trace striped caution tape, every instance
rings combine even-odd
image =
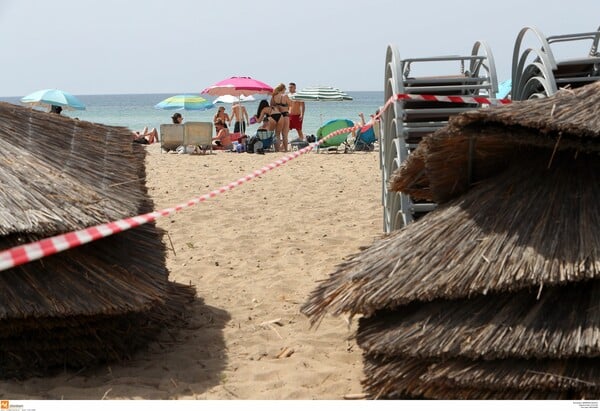
[[[479,104],[498,105],[502,105],[511,103],[512,99],[497,99],[478,96],[472,96],[448,95],[450,96],[442,95],[412,94],[399,93],[392,97],[395,100],[435,101],[441,102],[460,103]]]
[[[311,151],[318,145],[335,136],[357,130],[361,127],[355,126],[341,129],[331,133],[318,141],[304,148],[289,154],[237,180],[201,196],[196,197],[184,203],[158,211],[103,224],[72,232],[51,237],[27,244],[14,247],[0,252],[0,271],[15,267],[30,262],[107,237],[156,220],[161,217],[168,216],[231,190],[292,160]],[[398,94],[390,97],[378,114],[373,117],[374,120],[379,120],[381,116],[394,101],[405,100],[437,101],[457,103],[471,103],[497,105],[510,103],[511,99],[492,99],[484,97],[444,96],[417,94]]]
[[[154,221],[159,218],[171,215],[182,210],[193,206],[231,190],[285,164],[294,159],[313,150],[317,145],[337,135],[357,130],[360,126],[354,126],[335,131],[316,142],[300,150],[293,152],[242,177],[209,193],[194,198],[186,202],[169,208],[94,226],[80,230],[58,235],[27,244],[17,246],[0,252],[0,272],[5,270],[68,250],[142,225]]]
[[[374,119],[379,119],[382,113],[393,103],[400,100],[431,101],[435,101],[457,103],[484,104],[493,105],[503,105],[511,103],[512,99],[496,99],[478,96],[470,97],[455,95],[450,96],[418,94],[412,94],[400,93],[390,97],[386,102],[380,112]]]

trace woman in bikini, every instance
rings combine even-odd
[[[227,128],[231,121],[230,117],[225,111],[225,107],[221,106],[222,107],[219,107],[217,112],[214,116],[213,119],[213,123],[216,124],[217,119],[221,119],[223,122],[225,128]]]
[[[260,101],[255,118],[256,123],[262,123],[266,117],[268,121],[267,126],[267,130],[271,131],[275,129],[275,121],[271,118],[271,114],[273,111],[269,105],[269,102],[264,99]]]
[[[276,150],[281,151],[288,151],[289,116],[289,109],[291,102],[290,98],[285,93],[286,88],[284,84],[282,82],[274,88],[270,104],[273,110],[271,117],[276,123],[275,130],[276,146]]]

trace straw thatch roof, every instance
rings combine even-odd
[[[528,287],[540,287],[594,278],[600,276],[600,222],[596,208],[599,203],[600,188],[597,178],[600,168],[595,156],[580,155],[575,162],[570,155],[556,154],[553,168],[545,169],[550,152],[523,153],[525,161],[514,161],[503,173],[475,186],[466,194],[439,207],[419,220],[374,242],[371,247],[347,260],[312,292],[301,311],[317,321],[328,311],[335,315],[345,313],[370,315],[378,310],[390,309],[416,301],[428,301],[438,298],[460,298],[493,292],[515,291]]]
[[[61,367],[77,367],[126,358],[136,349],[146,345],[162,328],[176,324],[195,294],[192,288],[170,283],[165,263],[166,249],[162,241],[163,232],[151,223],[36,261],[4,271],[0,274],[0,367],[3,377],[22,377]],[[0,103],[0,236],[0,250],[42,238],[151,211],[154,207],[145,189],[145,149],[132,142],[131,132],[124,128],[94,124],[4,103]]]
[[[443,358],[462,357],[471,359],[542,358],[594,357],[600,355],[600,279],[560,287],[556,286],[537,290],[525,290],[515,293],[504,293],[496,295],[478,296],[470,299],[449,301],[440,299],[427,303],[413,303],[394,311],[378,312],[370,317],[360,319],[356,340],[360,347],[367,352],[388,357],[399,356],[421,358]]]
[[[146,200],[144,181],[144,148],[132,143],[131,131],[122,127],[112,127],[73,119],[32,109],[0,102],[0,179],[2,186],[0,193],[0,235],[15,233],[33,233],[47,235],[73,230],[137,214],[140,203]]]
[[[119,314],[87,316],[73,316],[58,318],[47,318],[36,321],[14,320],[1,322],[3,334],[0,338],[0,368],[2,372],[2,378],[21,378],[46,375],[66,368],[76,370],[109,362],[129,360],[135,352],[146,347],[163,333],[173,334],[187,322],[186,313],[194,300],[195,292],[191,287],[169,282],[166,292],[166,302],[152,306],[145,311]]]
[[[560,151],[569,150],[575,153],[598,153],[600,149],[600,81],[574,90],[562,90],[548,98],[516,102],[504,106],[465,112],[451,118],[448,126],[423,139],[418,147],[392,177],[390,188],[394,191],[401,191],[419,198],[442,203],[464,193],[473,184],[498,172],[518,147],[539,147]]]
[[[168,272],[165,266],[166,250],[161,240],[162,234],[153,225],[146,225],[36,261],[4,271],[0,276],[0,286],[6,299],[0,306],[0,320],[15,319],[32,321],[52,317],[60,317],[83,315],[112,315],[124,312],[138,312],[143,311],[158,303],[163,303],[166,298]],[[2,237],[0,243],[3,250],[7,245],[7,237]]]
[[[536,361],[518,360],[488,361],[473,361],[454,359],[445,360],[392,357],[384,357],[364,355],[365,371],[364,387],[376,398],[396,398],[417,397],[433,399],[544,399],[597,398],[600,393],[600,363],[598,359],[545,360]]]

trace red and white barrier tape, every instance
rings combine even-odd
[[[400,93],[391,96],[385,103],[379,114],[373,118],[379,119],[382,113],[394,102],[400,100],[429,101],[435,101],[457,103],[484,104],[495,105],[503,105],[511,103],[512,99],[496,99],[484,97],[470,97],[455,95],[450,96],[418,94],[412,94]]]
[[[31,243],[14,247],[0,252],[0,271],[15,267],[30,262],[107,237],[156,220],[157,218],[167,216],[205,201],[218,195],[231,190],[308,152],[331,137],[357,130],[361,126],[354,126],[338,130],[302,149],[285,156],[237,180],[201,196],[193,198],[187,202],[162,210],[127,218],[48,238]],[[377,121],[392,102],[400,100],[442,101],[442,102],[488,104],[492,105],[510,103],[511,99],[491,99],[483,97],[444,96],[413,94],[397,94],[389,98],[381,110],[373,119]]]
[[[186,202],[169,208],[94,226],[80,230],[58,235],[27,244],[14,247],[0,252],[0,272],[8,269],[77,247],[142,225],[156,220],[160,217],[167,216],[205,201],[218,195],[227,192],[292,160],[311,151],[314,147],[332,137],[358,129],[358,125],[335,131],[317,142],[297,151],[291,153],[237,180],[201,196],[196,197]]]
[[[401,93],[391,97],[395,100],[404,100],[427,101],[449,102],[454,103],[484,104],[493,105],[502,105],[511,103],[511,99],[499,99],[476,96],[471,97],[456,95],[438,95],[416,94],[405,94]]]

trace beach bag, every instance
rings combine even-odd
[[[316,141],[316,137],[314,135],[311,135],[307,136],[307,142],[310,143],[315,143]]]

